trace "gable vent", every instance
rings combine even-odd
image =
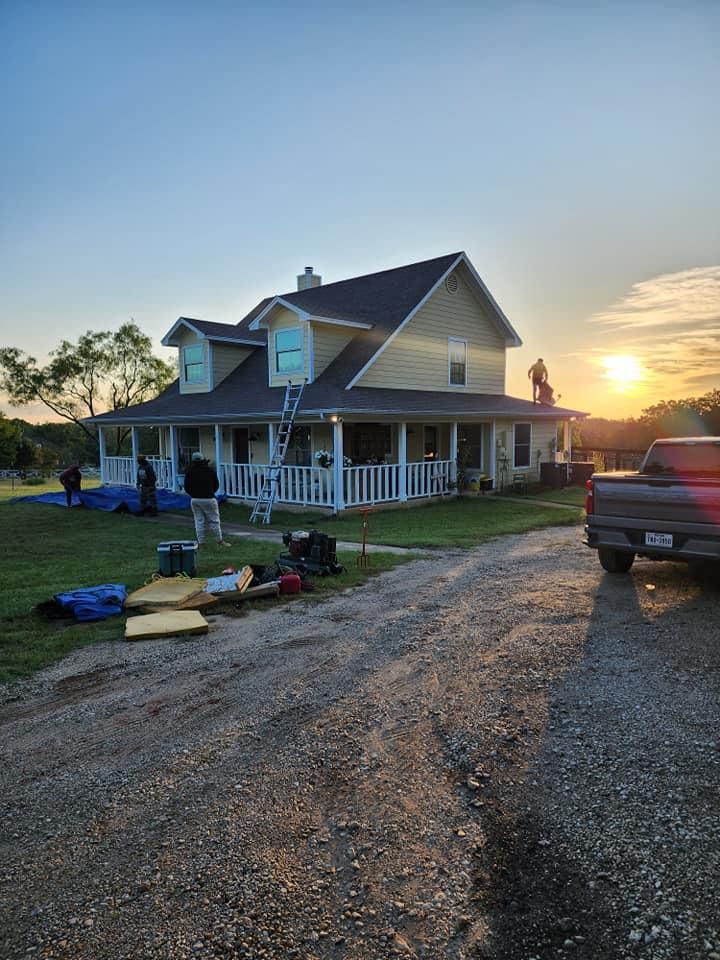
[[[448,293],[453,294],[457,293],[458,287],[458,280],[456,274],[452,273],[446,278],[445,283],[446,289]]]

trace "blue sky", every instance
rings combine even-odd
[[[712,353],[720,327],[720,123],[720,5],[714,2],[492,3],[343,3],[35,2],[6,0],[0,6],[0,43],[5,81],[0,96],[4,145],[0,158],[0,340],[42,357],[64,336],[73,339],[87,329],[113,329],[131,316],[158,340],[180,314],[234,323],[263,296],[294,289],[295,276],[310,264],[329,282],[464,248],[526,344],[508,355],[508,392],[525,395],[527,366],[542,354],[564,403],[604,415],[629,415],[661,396],[686,396],[720,386],[720,353]],[[605,359],[631,351],[643,373],[634,384],[618,383]],[[656,328],[652,313],[636,324],[637,293],[663,298]]]

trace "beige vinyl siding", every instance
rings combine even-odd
[[[186,328],[178,333],[178,356],[179,390],[180,394],[190,394],[205,393],[210,391],[210,383],[209,350],[207,341],[198,337],[191,331]],[[193,383],[185,383],[184,378],[184,371],[183,352],[185,347],[197,345],[202,346],[206,377],[203,382]]]
[[[212,342],[210,348],[212,363],[213,387],[216,387],[251,354],[252,348],[216,342]]]
[[[314,359],[314,378],[317,379],[320,375],[339,354],[358,332],[356,329],[331,326],[327,324],[314,322],[312,328]]]
[[[554,461],[554,455],[551,451],[551,442],[556,435],[557,426],[559,421],[543,420],[526,420],[518,419],[517,421],[507,420],[498,420],[496,424],[496,453],[498,461],[503,454],[500,448],[504,448],[508,461],[508,471],[505,477],[505,483],[511,482],[513,472],[523,472],[532,480],[538,480],[540,475],[539,463]],[[531,424],[530,458],[530,468],[514,468],[513,463],[513,442],[514,438],[513,427],[515,422]],[[498,483],[499,481],[499,462],[498,464]]]
[[[296,314],[285,308],[279,308],[274,314],[272,319],[268,326],[268,355],[270,386],[285,386],[290,379],[293,383],[299,382],[308,377],[309,335],[309,323],[301,322]],[[301,337],[303,356],[303,369],[291,374],[276,372],[275,339],[275,333],[281,329],[299,328],[301,332]]]
[[[452,294],[442,285],[358,381],[357,386],[368,387],[502,394],[505,388],[505,343],[458,271],[455,275],[458,281],[457,293]],[[449,386],[448,337],[463,339],[467,342],[466,387]]]

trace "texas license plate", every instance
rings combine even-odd
[[[645,546],[669,547],[673,547],[673,535],[669,534],[656,533],[652,532],[645,532]]]

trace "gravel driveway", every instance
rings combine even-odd
[[[322,603],[300,600],[240,618],[217,617],[207,638],[107,644],[79,651],[34,679],[0,691],[0,953],[1,957],[124,958],[481,958],[485,960],[661,958],[720,960],[718,789],[720,785],[718,588],[693,584],[682,566],[637,561],[630,576],[611,577],[580,543],[580,528],[555,528],[414,562]]]

